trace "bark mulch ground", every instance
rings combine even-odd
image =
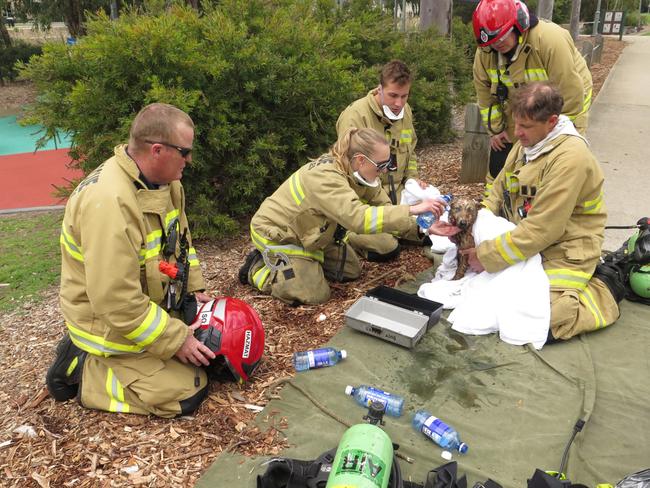
[[[241,387],[231,382],[211,383],[209,397],[193,417],[170,420],[123,414],[112,414],[84,409],[74,401],[55,403],[44,388],[45,371],[53,358],[53,351],[64,330],[57,302],[57,289],[52,287],[38,303],[27,303],[19,310],[3,316],[0,334],[0,486],[31,487],[110,487],[133,486],[181,487],[192,486],[220,453],[230,450],[245,454],[277,454],[287,444],[279,432],[288,421],[273,410],[264,417],[266,427],[261,430],[253,426],[252,419],[277,391],[279,380],[292,376],[291,359],[293,352],[321,346],[344,325],[344,314],[348,307],[370,288],[382,284],[392,286],[431,266],[419,247],[406,248],[397,261],[381,264],[364,262],[362,278],[352,283],[332,284],[332,299],[324,305],[291,307],[239,284],[236,273],[250,247],[248,236],[243,233],[236,238],[214,242],[196,242],[210,292],[214,295],[234,296],[245,300],[257,310],[265,325],[267,337],[264,360],[252,381]],[[459,185],[462,141],[458,139],[450,143],[425,147],[420,153],[421,177],[439,187],[442,192],[478,198],[483,190],[483,184]],[[623,47],[623,43],[608,39],[601,64],[592,67],[595,95]]]

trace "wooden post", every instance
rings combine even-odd
[[[537,16],[544,19],[551,20],[553,16],[553,12],[554,0],[539,0],[537,11]]]
[[[420,0],[420,30],[425,30],[433,25],[437,27],[439,33],[446,36],[451,32],[452,6],[452,0]]]
[[[489,136],[482,123],[479,107],[476,103],[471,103],[466,105],[465,110],[465,134],[463,143],[462,162],[460,178],[460,183],[475,183],[484,182],[488,171],[489,155]]]
[[[570,21],[570,29],[571,35],[575,43],[579,36],[580,21],[579,23],[580,18],[581,0],[572,0],[572,7]]]

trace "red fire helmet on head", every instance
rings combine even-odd
[[[202,305],[193,323],[200,322],[200,327],[195,330],[194,334],[197,339],[213,351],[217,356],[222,355],[229,369],[237,381],[245,381],[249,379],[259,364],[263,354],[265,333],[261,320],[255,310],[242,300],[229,297],[219,297]]]
[[[480,47],[486,47],[498,41],[511,32],[514,27],[521,33],[524,33],[530,26],[530,15],[527,6],[522,2],[518,0],[481,0],[474,12],[472,17],[474,33],[477,42]]]

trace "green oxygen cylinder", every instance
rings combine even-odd
[[[375,425],[367,424],[356,424],[349,428],[344,434],[339,443],[328,480],[326,488],[387,488],[393,461],[393,447],[390,437],[380,428]]]

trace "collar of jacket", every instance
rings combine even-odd
[[[369,91],[366,98],[370,107],[375,114],[381,122],[383,124],[386,126],[392,126],[395,121],[390,120],[384,115],[382,107],[379,106],[375,98],[378,89],[376,88]]]
[[[118,165],[128,176],[134,182],[138,182],[142,185],[142,189],[137,189],[134,184],[134,188],[139,205],[142,211],[146,213],[155,213],[159,215],[164,219],[170,193],[171,185],[162,185],[157,189],[153,190],[147,189],[143,182],[139,178],[140,171],[135,161],[126,153],[126,144],[115,146],[114,154]]]
[[[519,145],[517,152],[517,159],[522,161],[525,164],[533,164],[543,156],[548,154],[554,150],[558,147],[568,138],[573,136],[566,134],[561,134],[549,141],[539,152],[536,158],[527,162],[524,151],[524,147],[517,141]]]

